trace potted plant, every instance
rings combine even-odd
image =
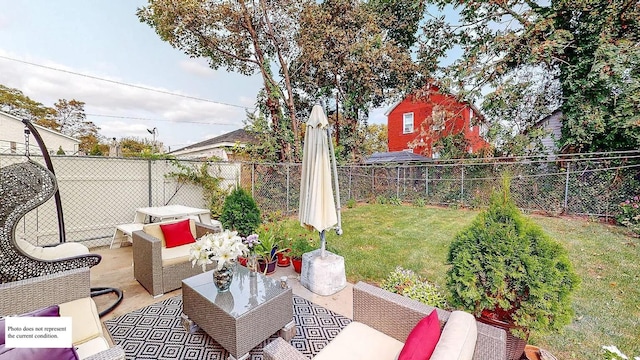
[[[469,226],[458,233],[450,247],[447,260],[451,267],[447,273],[447,285],[452,295],[451,304],[455,307],[460,307],[475,314],[480,320],[507,329],[507,354],[509,359],[519,359],[523,352],[529,333],[533,331],[542,334],[559,330],[571,321],[573,314],[570,296],[579,283],[579,279],[573,270],[566,250],[544,233],[542,229],[521,213],[511,198],[509,190],[510,180],[505,175],[501,191],[493,192],[488,209],[479,214]]]
[[[230,193],[226,198],[224,202],[221,215],[220,220],[224,228],[231,229],[238,232],[241,237],[245,237],[253,234],[261,223],[260,211],[255,201],[250,194],[241,188],[237,188]]]
[[[258,233],[260,241],[255,247],[255,252],[258,258],[259,271],[260,271],[268,275],[275,272],[277,261],[277,254],[281,251],[278,249],[279,241],[272,230],[269,227],[263,226],[258,229]]]
[[[291,259],[294,269],[297,273],[301,273],[302,261],[302,257],[304,253],[309,252],[315,250],[313,246],[305,236],[300,235],[292,241],[290,253]]]

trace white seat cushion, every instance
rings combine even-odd
[[[430,359],[433,360],[471,360],[474,354],[477,337],[477,326],[475,317],[468,313],[461,311],[452,312],[445,325],[439,340]]]
[[[45,247],[35,246],[28,242],[22,239],[16,239],[17,244],[24,252],[37,259],[44,260],[56,260],[76,256],[90,254],[89,249],[83,244],[72,242],[64,243],[51,247]]]
[[[92,298],[88,297],[65,303],[59,305],[60,313],[61,317],[72,317],[72,343],[77,346],[78,345],[93,339],[103,336],[103,332],[96,306]]]
[[[312,359],[317,360],[394,360],[403,347],[403,343],[387,335],[359,322],[353,321],[346,327],[323,349]]]
[[[193,244],[191,243],[189,244],[181,245],[176,247],[170,248],[162,247],[161,250],[162,266],[164,267],[185,262],[189,262],[189,255],[190,249]]]

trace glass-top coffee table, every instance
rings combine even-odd
[[[188,324],[192,321],[229,352],[234,359],[244,359],[248,357],[249,351],[278,331],[282,337],[289,341],[295,332],[295,328],[293,320],[293,305],[291,288],[282,288],[279,281],[267,277],[259,273],[254,276],[250,276],[249,272],[244,266],[236,265],[236,271],[229,291],[220,294],[213,283],[213,276],[211,271],[182,280],[183,307],[183,316]]]

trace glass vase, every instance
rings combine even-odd
[[[249,271],[250,276],[255,277],[257,273],[258,269],[258,265],[257,256],[254,254],[250,254],[248,258],[247,259],[247,267]]]
[[[226,261],[220,270],[216,269],[218,268],[213,269],[213,281],[215,285],[219,292],[224,292],[228,291],[232,282],[235,271],[235,262]]]

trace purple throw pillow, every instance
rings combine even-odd
[[[73,347],[71,348],[5,348],[5,345],[0,345],[0,360],[49,360],[53,359],[58,360],[78,360],[79,356]]]
[[[59,305],[51,305],[51,306],[20,315],[17,316],[21,317],[59,317]],[[0,346],[5,344],[5,318],[0,319]]]

